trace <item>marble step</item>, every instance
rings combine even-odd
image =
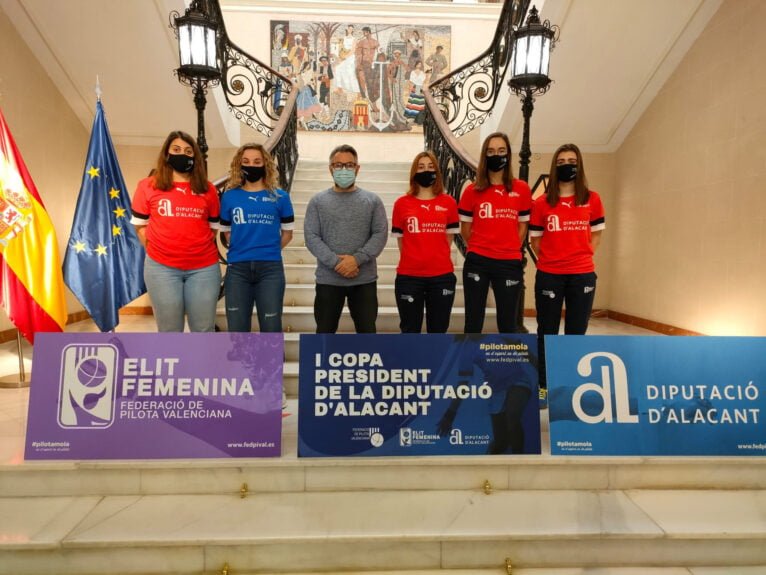
[[[504,569],[505,557],[517,568],[543,569],[570,566],[641,568],[647,564],[667,568],[725,567],[758,568],[766,563],[766,491],[727,491],[673,490],[531,491],[488,494],[464,491],[399,492],[261,493],[243,499],[236,495],[151,495],[88,497],[0,498],[0,513],[5,537],[0,545],[0,573],[125,574],[220,572],[227,563],[231,573],[388,571]]]
[[[392,181],[376,180],[378,181],[358,182],[359,187],[368,191],[373,192],[378,195],[386,206],[392,206],[397,198],[406,193],[409,184],[405,181]],[[292,186],[290,193],[291,200],[296,201],[307,201],[319,192],[324,190],[331,186],[331,182],[322,180],[312,181],[307,180],[305,181],[295,181]]]
[[[3,498],[58,497],[77,497],[107,495],[238,495],[243,484],[257,497],[269,493],[301,493],[389,491],[416,492],[455,490],[480,493],[488,480],[495,494],[536,490],[589,492],[593,490],[606,493],[616,490],[691,490],[730,493],[748,489],[763,495],[766,488],[766,463],[754,459],[738,461],[728,458],[664,458],[554,457],[545,454],[520,456],[345,458],[297,459],[295,433],[283,436],[283,456],[278,459],[254,459],[40,462],[0,466],[0,485]],[[286,419],[293,419],[292,429],[296,429],[296,401],[290,399]]]
[[[710,567],[595,567],[534,568],[515,568],[511,566],[513,575],[766,575],[766,566]],[[503,564],[502,568],[465,570],[461,569],[443,569],[380,571],[344,571],[342,575],[499,575],[509,573]],[[241,573],[238,575],[316,575],[317,572],[302,571],[287,573]]]
[[[297,199],[291,196],[291,201],[295,213],[299,215],[305,214],[309,200],[311,196],[296,196],[301,199]],[[388,195],[382,198],[389,221],[390,220],[395,200],[400,196]]]
[[[63,497],[150,495],[239,495],[243,483],[255,497],[270,493],[310,493],[343,492],[353,499],[353,492],[403,492],[415,495],[432,491],[483,493],[488,481],[493,494],[544,491],[608,492],[618,490],[667,490],[736,493],[738,489],[764,492],[766,488],[766,458],[706,457],[598,457],[550,456],[547,411],[541,411],[542,454],[518,456],[482,456],[319,458],[297,458],[298,401],[290,399],[283,414],[282,455],[278,458],[200,459],[196,460],[72,461],[24,462],[21,437],[11,446],[5,439],[0,467],[0,498]],[[9,539],[4,537],[5,515],[0,507],[0,550]],[[699,511],[695,508],[689,510],[690,518]],[[698,506],[707,510],[708,502],[701,502]],[[286,334],[287,339],[298,334]]]
[[[383,162],[373,161],[361,161],[365,159],[360,157],[360,164],[365,171],[401,172],[408,173],[411,166],[409,161],[390,162],[388,161]],[[327,173],[329,162],[328,160],[312,160],[300,159],[296,169],[296,174],[301,173],[309,173],[317,171],[323,171]]]
[[[304,230],[305,215],[305,211],[299,212],[294,206],[295,216],[294,226],[295,228],[294,232],[297,230]],[[392,213],[392,206],[386,206],[386,211],[388,219],[388,230],[390,234],[391,217]]]
[[[395,169],[386,170],[367,168],[362,168],[358,174],[356,180],[357,185],[363,188],[367,188],[371,182],[400,182],[406,188],[409,182],[409,167],[405,170]],[[329,187],[332,185],[332,177],[327,167],[322,168],[299,170],[296,171],[292,184],[308,182]]]
[[[284,267],[286,280],[287,284],[315,284],[315,276],[316,264],[315,262],[300,264],[285,264]],[[377,265],[378,277],[378,282],[385,284],[393,284],[395,279],[397,264],[384,264],[380,263]],[[454,272],[460,279],[462,272],[462,261],[455,264]]]
[[[293,238],[291,242],[288,247],[305,247],[305,237],[302,225],[301,226],[297,226],[293,232]],[[385,248],[398,249],[397,238],[393,237],[389,232]],[[462,260],[462,256],[460,256],[461,261]]]
[[[315,286],[308,284],[293,284],[286,287],[284,302],[284,306],[313,306],[315,291]],[[386,284],[378,283],[378,301],[380,306],[396,307],[396,302],[395,293],[393,284]],[[463,287],[459,278],[456,286],[454,306],[463,307],[464,303]],[[494,308],[494,300],[491,290],[488,299],[488,305]]]
[[[292,243],[282,250],[282,256],[284,264],[290,264],[315,263],[316,259],[308,250],[305,246],[297,244],[292,245]],[[387,245],[377,258],[377,264],[394,264],[398,265],[400,257],[400,252],[396,245]],[[454,264],[462,263],[463,258],[459,253],[456,247],[453,246],[451,252],[451,259]]]
[[[300,332],[284,332],[285,348],[285,357],[287,362],[297,362],[299,359],[299,344]],[[529,333],[535,333],[536,325],[533,320],[527,319],[525,321],[526,327]],[[337,333],[354,333],[351,331],[343,332],[342,330]],[[492,326],[492,324],[488,324],[488,331]],[[303,333],[314,333],[314,330]],[[346,309],[343,313],[347,313]],[[306,305],[312,305],[311,303]]]
[[[313,313],[313,306],[299,306],[284,306],[282,320],[284,332],[314,333],[316,329]],[[398,308],[392,306],[379,306],[376,327],[378,333],[400,333]],[[463,333],[465,308],[455,306],[452,310],[449,333]],[[339,332],[354,333],[354,325],[347,307],[345,306],[339,322]],[[219,300],[217,311],[217,324],[222,330],[226,331],[226,318],[223,300]],[[493,330],[495,326],[496,309],[488,307],[486,311],[485,327],[489,330]],[[252,323],[252,331],[258,331],[257,317],[254,313]]]

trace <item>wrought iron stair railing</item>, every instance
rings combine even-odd
[[[215,20],[220,23],[219,48],[222,54],[221,86],[230,111],[240,122],[267,138],[263,146],[273,157],[278,171],[280,187],[290,193],[298,160],[297,129],[297,92],[289,79],[243,50],[228,37],[219,0],[208,0],[210,10]],[[220,263],[226,263],[225,251],[228,247],[224,234],[218,234]],[[226,174],[213,182],[220,194],[224,192],[230,175]],[[221,289],[220,299],[223,292],[223,283]]]
[[[278,167],[280,187],[289,192],[291,188],[298,159],[297,132],[297,93],[289,79],[237,46],[228,36],[218,0],[209,0],[211,9],[220,24],[220,47],[222,55],[222,72],[221,85],[230,111],[239,121],[267,138],[263,145],[273,156]],[[215,182],[220,191],[226,180],[222,179]]]
[[[505,74],[511,61],[512,39],[513,31],[522,24],[531,0],[505,0],[491,44],[481,55],[433,83],[424,91],[425,107],[424,136],[426,149],[434,151],[444,178],[445,190],[458,201],[465,186],[476,176],[477,162],[465,149],[458,138],[480,127],[492,112],[504,83]],[[465,247],[459,234],[455,239],[461,251],[465,254]]]

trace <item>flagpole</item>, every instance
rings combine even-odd
[[[22,341],[20,332],[16,329],[17,337],[17,354],[19,362],[19,373],[0,377],[0,388],[24,388],[29,387],[29,383],[26,378],[22,346]]]

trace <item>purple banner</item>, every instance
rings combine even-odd
[[[27,428],[25,458],[29,460],[58,459],[111,459],[273,457],[281,455],[281,413],[283,338],[281,333],[254,334],[250,333],[124,333],[63,334],[41,333],[36,336]]]

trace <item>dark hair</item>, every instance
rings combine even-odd
[[[507,134],[500,132],[495,132],[486,137],[482,145],[481,151],[474,187],[479,192],[483,191],[490,187],[489,174],[487,164],[486,155],[489,143],[493,138],[501,138],[505,143],[508,151],[507,153],[509,160],[503,171],[503,183],[507,192],[510,192],[512,188],[513,178],[511,163],[511,145]]]
[[[444,193],[443,181],[437,158],[432,151],[424,151],[417,154],[413,161],[410,171],[409,186],[408,195],[415,195],[419,189],[420,186],[415,182],[415,174],[417,173],[418,163],[421,158],[427,157],[433,162],[436,174],[436,179],[433,185],[433,189],[435,196]]]
[[[581,152],[575,144],[569,143],[560,146],[553,155],[550,168],[548,184],[546,188],[546,200],[552,208],[557,204],[560,197],[559,181],[557,171],[557,164],[558,156],[563,152],[570,151],[575,153],[577,158],[577,173],[574,181],[575,189],[575,205],[583,205],[588,202],[589,196],[588,183],[585,174],[583,161]]]
[[[356,150],[351,145],[345,144],[341,144],[333,149],[329,157],[329,162],[332,163],[334,156],[339,153],[349,153],[353,155],[356,163],[358,160],[358,155]]]
[[[168,162],[169,148],[172,142],[176,139],[181,139],[192,147],[194,154],[194,166],[190,178],[190,182],[191,190],[196,194],[206,194],[209,184],[207,180],[205,161],[195,139],[190,135],[182,131],[172,131],[167,137],[162,147],[157,160],[156,171],[154,175],[154,188],[162,190],[168,190],[172,188],[173,184],[173,169]]]
[[[371,31],[370,27],[366,26],[362,28],[363,33],[364,32],[366,31],[371,33]]]

